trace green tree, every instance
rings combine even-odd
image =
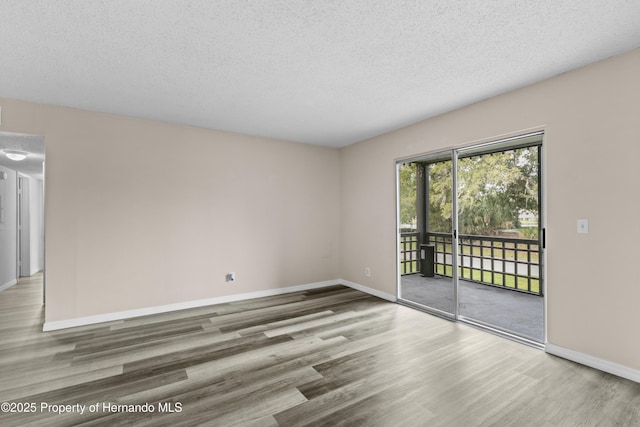
[[[459,226],[461,234],[496,235],[500,230],[511,229],[519,230],[522,238],[537,239],[538,227],[520,228],[519,217],[522,211],[538,212],[539,152],[538,147],[528,147],[494,153],[462,158],[458,160],[458,216]],[[434,232],[452,232],[452,162],[448,160],[427,164],[429,207],[429,219],[428,230]],[[417,169],[415,163],[406,163],[400,166],[400,219],[402,224],[412,224],[416,217],[416,191]]]
[[[427,168],[428,177],[429,205],[429,221],[428,230],[434,232],[452,232],[452,162],[448,160],[429,164]]]
[[[458,159],[458,216],[459,226],[461,234],[496,235],[499,230],[520,228],[519,217],[520,211],[538,212],[538,177],[539,171],[538,147],[529,147],[490,154],[486,154]],[[452,212],[451,161],[444,161],[428,165],[430,215],[429,230],[437,232],[450,232]],[[533,227],[521,234],[528,238],[537,238],[537,227]]]
[[[415,163],[405,163],[400,166],[399,176],[400,174],[400,220],[401,224],[410,224],[414,223],[416,216],[416,174],[417,172]]]

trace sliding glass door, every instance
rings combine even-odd
[[[399,296],[402,301],[451,318],[458,319],[536,343],[544,343],[544,311],[542,265],[543,236],[541,208],[541,166],[542,132],[516,138],[425,156],[401,163],[399,167],[400,267]]]
[[[453,168],[454,163],[451,150],[422,158],[418,161],[405,162],[399,165],[400,224],[400,266],[401,273],[400,292],[401,298],[413,304],[419,305],[445,317],[456,318],[457,302],[454,271],[457,258],[455,252],[457,246],[453,243],[455,190]]]

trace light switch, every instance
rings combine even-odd
[[[589,227],[588,220],[586,219],[578,219],[577,222],[577,233],[582,234],[588,234],[589,232]]]

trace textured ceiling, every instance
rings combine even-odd
[[[640,46],[640,0],[520,0],[464,1],[442,0],[354,0],[350,1],[236,0],[109,0],[0,0],[0,96],[322,145],[343,146],[464,106]]]

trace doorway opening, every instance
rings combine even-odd
[[[44,166],[45,154],[44,137],[40,136],[5,132],[0,132],[0,290],[5,290],[18,283],[19,278],[30,277],[44,271],[45,267],[44,234]]]
[[[539,347],[545,342],[543,261],[544,239],[541,174],[542,142],[543,133],[539,132],[485,144],[427,155],[398,162],[398,204],[399,222],[398,245],[398,295],[401,302],[453,320],[460,320]]]

